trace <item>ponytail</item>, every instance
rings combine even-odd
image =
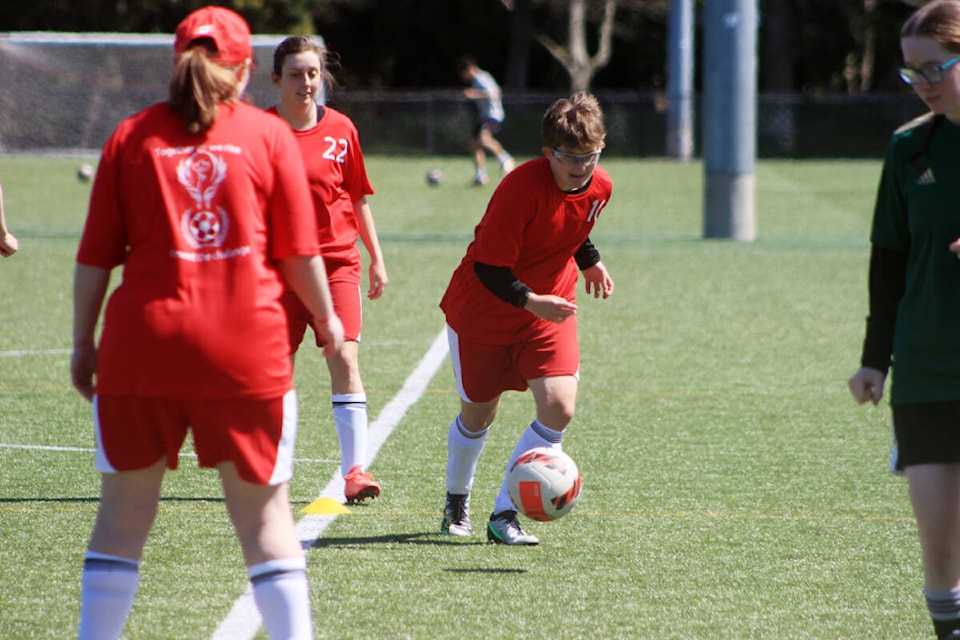
[[[211,128],[217,119],[219,102],[232,103],[238,98],[239,88],[235,69],[222,66],[211,60],[207,49],[202,46],[195,46],[185,51],[177,60],[174,74],[169,86],[169,102],[172,109],[181,117],[188,132],[193,133],[202,133]]]

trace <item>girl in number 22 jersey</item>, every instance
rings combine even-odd
[[[356,244],[359,235],[370,257],[368,299],[375,300],[382,294],[388,279],[371,211],[365,197],[374,193],[367,177],[357,129],[348,117],[317,102],[325,76],[325,50],[304,35],[284,39],[275,51],[272,78],[280,93],[280,103],[268,110],[282,117],[292,128],[304,158],[318,221],[320,249],[324,259],[336,313],[343,322],[345,332],[343,345],[325,356],[330,374],[333,414],[341,450],[341,471],[344,478],[344,494],[348,504],[379,496],[380,486],[366,469],[367,430],[368,422],[366,396],[359,370],[358,351],[361,329],[361,259]],[[290,351],[295,354],[313,317],[293,292],[288,292],[283,299],[290,322]],[[324,346],[322,334],[315,331],[317,346]]]

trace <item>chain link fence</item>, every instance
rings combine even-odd
[[[0,33],[0,153],[84,151],[98,150],[120,119],[166,97],[172,62],[171,37],[163,35]],[[762,158],[880,158],[894,128],[924,112],[923,104],[912,95],[856,96],[762,95],[758,98],[757,155]],[[366,154],[449,155],[465,153],[472,122],[472,106],[453,88],[412,92],[341,89],[330,94],[329,103],[351,117],[358,127]],[[608,133],[605,156],[660,157],[667,156],[665,96],[652,92],[596,91],[605,111]],[[546,107],[560,95],[556,93],[505,94],[506,121],[498,137],[515,156],[538,155],[540,120]],[[247,98],[263,108],[275,103],[277,92],[270,79],[273,49],[283,36],[254,36],[256,67]],[[695,150],[699,155],[699,102],[695,100]]]

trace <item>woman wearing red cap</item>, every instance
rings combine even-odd
[[[102,478],[100,504],[83,569],[79,639],[120,637],[139,583],[139,561],[157,510],[164,471],[177,468],[178,453],[190,429],[200,467],[216,467],[222,480],[227,509],[238,536],[256,600],[270,638],[312,638],[312,628],[305,563],[288,499],[297,416],[285,316],[280,301],[284,278],[302,299],[329,350],[342,344],[343,329],[333,309],[322,259],[317,254],[315,217],[301,158],[290,129],[274,117],[238,100],[249,78],[252,56],[250,29],[238,14],[216,6],[192,12],[176,29],[176,59],[169,99],[122,121],[103,148],[77,258],[74,289],[74,350],[71,365],[73,384],[93,404],[97,466]],[[113,268],[122,265],[124,278],[107,303],[99,345],[94,334]]]
[[[354,503],[379,496],[380,486],[366,469],[367,430],[368,424],[366,396],[359,369],[359,344],[362,324],[361,259],[357,244],[358,236],[370,256],[368,298],[374,300],[380,297],[389,281],[371,210],[366,197],[373,193],[366,171],[357,128],[347,116],[317,102],[326,72],[326,49],[304,36],[293,36],[282,41],[275,50],[271,77],[280,92],[280,103],[268,110],[281,116],[293,129],[303,155],[317,212],[320,244],[335,308],[344,325],[344,341],[342,347],[326,357],[330,375],[332,410],[341,450],[341,471],[344,478],[344,492],[347,502]],[[298,297],[289,292],[283,298],[290,324],[291,351],[297,351],[311,318]],[[317,345],[324,346],[318,334]]]

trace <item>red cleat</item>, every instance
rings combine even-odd
[[[355,504],[363,502],[367,498],[373,499],[379,496],[380,492],[380,486],[373,478],[372,474],[363,471],[360,466],[356,466],[349,471],[345,478],[345,487],[344,492],[347,504]]]

